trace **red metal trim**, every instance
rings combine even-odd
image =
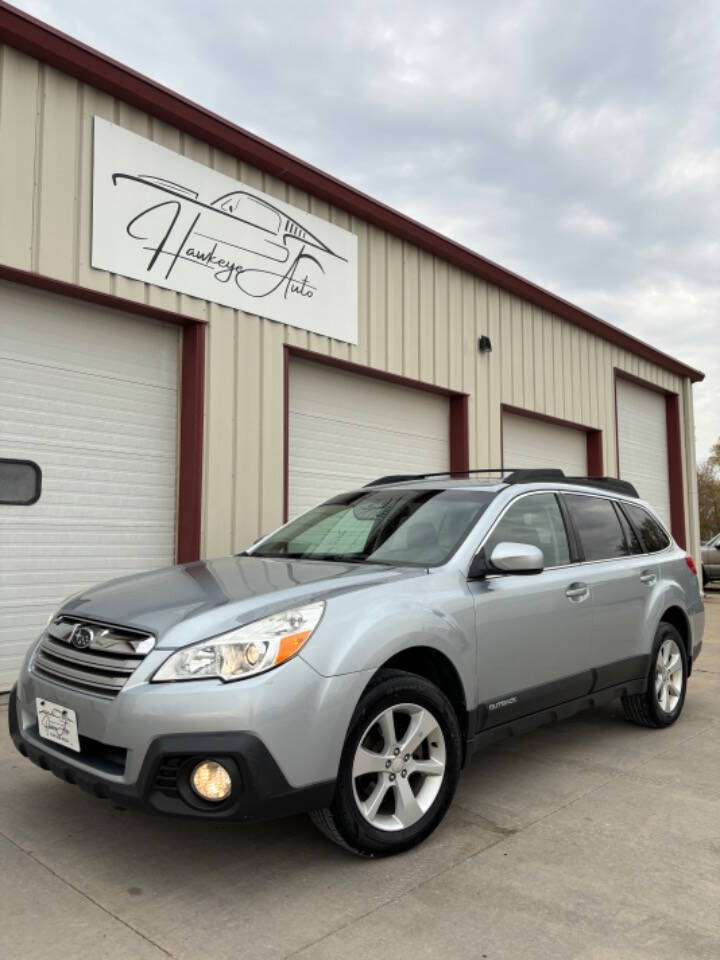
[[[587,467],[589,476],[604,476],[603,450],[602,443],[602,431],[598,429],[587,429]]]
[[[468,394],[424,382],[361,364],[315,352],[289,344],[284,344],[284,518],[288,519],[289,483],[289,389],[290,359],[294,357],[344,370],[348,372],[414,389],[445,396],[449,401],[449,465],[451,471],[461,471],[469,469],[469,437]]]
[[[177,540],[176,557],[178,562],[188,562],[200,557],[204,399],[204,361],[205,323],[195,319],[40,275],[0,265],[0,279],[6,280],[59,295],[92,303],[108,308],[167,322],[182,326],[182,348],[179,449],[179,472],[177,518]]]
[[[199,559],[201,546],[202,486],[204,410],[205,349],[205,325],[198,323],[186,325],[183,330],[180,423],[180,443],[177,532],[177,563],[185,563]]]
[[[676,541],[683,549],[687,549],[687,542],[685,522],[684,496],[679,399],[678,394],[667,393],[666,398],[666,421],[668,456],[668,471],[670,494],[671,530]]]
[[[152,306],[136,301],[116,296],[92,289],[39,274],[26,271],[0,264],[0,279],[21,284],[62,296],[78,299],[115,310],[180,325],[204,325],[206,321]]]
[[[449,435],[450,451],[449,460],[450,470],[455,473],[460,473],[469,469],[469,402],[467,394],[451,394],[449,400],[449,414],[450,418]]]
[[[644,342],[379,202],[136,72],[0,0],[0,35],[9,45],[165,122],[219,149],[409,242],[414,245],[649,361],[696,382],[704,379],[704,374],[659,351]]]
[[[564,419],[512,405],[501,403],[500,424],[501,446],[503,441],[503,413],[509,413],[582,431],[586,433],[586,449],[587,471],[589,476],[604,476],[602,441],[602,430],[588,425]],[[504,466],[504,452],[501,447],[502,466]]]
[[[668,479],[670,503],[670,519],[671,531],[676,542],[685,550],[687,542],[685,519],[685,501],[682,462],[682,451],[679,394],[629,373],[618,368],[614,368],[617,465],[618,475],[620,474],[619,437],[617,407],[617,381],[621,378],[663,395],[665,399],[668,466]]]

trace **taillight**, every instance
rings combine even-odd
[[[685,560],[687,565],[694,575],[698,575],[697,567],[693,558],[690,554],[685,554]]]

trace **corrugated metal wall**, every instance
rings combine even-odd
[[[500,406],[502,402],[602,429],[605,472],[617,472],[613,367],[617,367],[680,395],[687,527],[695,553],[697,520],[691,383],[570,324],[353,217],[248,166],[8,47],[0,49],[0,262],[209,321],[203,536],[205,554],[220,554],[243,548],[259,533],[279,524],[283,510],[283,342],[470,393],[470,459],[473,464],[501,463]],[[356,347],[90,268],[91,192],[91,120],[96,114],[356,233],[359,240],[359,343]],[[489,334],[494,350],[481,356],[477,350],[477,336]]]

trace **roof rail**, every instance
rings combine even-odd
[[[490,474],[495,473],[502,474],[507,472],[511,472],[511,468],[494,467],[496,468],[475,468],[467,470],[451,471],[443,471],[431,473],[415,474],[404,474],[383,476],[364,485],[367,487],[415,480],[430,479],[445,477],[466,476],[474,474]]]
[[[366,487],[420,480],[448,477],[461,477],[476,474],[499,474],[497,481],[508,484],[520,484],[538,482],[558,482],[593,487],[637,498],[639,495],[634,485],[627,481],[616,478],[603,476],[566,476],[562,469],[554,468],[511,468],[496,467],[492,468],[476,468],[458,471],[448,471],[420,474],[401,474],[384,476],[367,483]]]
[[[597,477],[571,476],[567,476],[563,482],[580,485],[596,487],[636,498],[640,498],[637,490],[633,484],[627,481],[612,477],[601,476]]]

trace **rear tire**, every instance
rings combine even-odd
[[[312,821],[327,838],[356,854],[368,857],[388,856],[408,850],[423,841],[438,825],[448,809],[456,788],[462,761],[462,741],[459,723],[454,708],[440,689],[419,675],[384,668],[379,672],[360,700],[350,724],[342,754],[334,799],[330,807],[310,814]]]
[[[655,728],[667,727],[677,720],[683,708],[687,686],[688,666],[686,649],[679,631],[671,624],[662,621],[657,628],[651,659],[651,668],[646,689],[643,693],[621,697],[626,718],[637,725]]]

